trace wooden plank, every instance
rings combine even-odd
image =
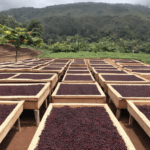
[[[130,139],[117,120],[113,114],[110,109],[107,105],[108,104],[95,104],[83,103],[85,104],[77,103],[67,103],[69,104],[63,103],[59,103],[57,104],[50,104],[45,114],[44,115],[40,124],[28,148],[28,150],[32,150],[36,149],[37,146],[40,139],[40,135],[41,135],[43,128],[44,130],[46,120],[47,118],[50,114],[53,107],[55,107],[59,108],[65,106],[69,106],[73,108],[80,107],[86,107],[84,106],[91,107],[97,106],[99,107],[103,107],[107,110],[106,111],[110,117],[110,118],[113,123],[113,124],[116,128],[119,134],[122,138],[125,143],[126,146],[128,150],[135,150],[135,148],[132,143]]]
[[[0,144],[2,141],[8,133],[19,117],[23,111],[23,105],[24,101],[18,101],[20,102],[16,101],[12,102],[8,101],[0,101],[0,104],[5,104],[9,105],[13,104],[17,104],[17,105],[14,109],[5,120],[0,126]]]
[[[150,138],[150,120],[148,120],[148,118],[134,105],[146,105],[150,106],[150,100],[146,101],[145,100],[143,101],[144,100],[139,101],[133,100],[128,100],[127,103],[127,110],[129,111],[130,115],[132,115],[134,119],[138,122],[141,127],[146,133]]]

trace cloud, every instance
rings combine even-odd
[[[65,4],[71,3],[86,2],[95,2],[112,3],[123,3],[138,4],[150,6],[150,1],[148,0],[121,0],[123,1],[117,0],[0,0],[0,11],[7,10],[13,8],[29,7],[40,8],[41,8],[52,5]]]

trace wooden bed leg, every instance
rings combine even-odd
[[[34,110],[34,113],[36,122],[36,126],[38,126],[40,122],[40,119],[39,110]]]
[[[19,117],[17,121],[18,123],[18,130],[20,133],[21,129],[20,123],[20,119]]]
[[[49,94],[47,98],[49,103],[53,102],[52,101],[52,99],[50,95]]]
[[[119,109],[117,108],[116,114],[116,118],[119,119],[121,114],[121,109]]]
[[[45,100],[45,107],[46,109],[48,105],[47,101],[47,97]]]
[[[130,115],[129,120],[129,125],[132,125],[133,123],[133,119],[132,115]]]
[[[109,103],[108,101],[109,105],[112,101],[110,97],[109,98]]]

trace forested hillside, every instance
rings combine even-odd
[[[43,18],[55,16],[65,16],[67,15],[78,18],[85,16],[108,16],[106,15],[113,16],[122,16],[131,15],[138,16],[143,19],[150,19],[150,9],[147,7],[139,5],[123,4],[118,4],[98,3],[94,3],[90,2],[88,3],[79,3],[62,5],[58,5],[50,6],[43,8],[36,8],[30,7],[24,8],[12,9],[5,11],[0,12],[0,14],[3,14],[8,17],[9,14],[14,15],[17,21],[22,22],[30,22],[28,21],[34,18],[35,19],[42,20]]]
[[[39,36],[43,38],[44,42],[48,44],[52,44],[58,42],[62,43],[69,40],[69,39],[77,34],[81,36],[84,40],[89,43],[95,42],[99,42],[99,39],[109,36],[113,36],[117,39],[123,38],[125,40],[136,40],[136,39],[140,42],[150,42],[150,29],[149,31],[150,23],[150,8],[141,5],[119,4],[94,3],[77,3],[73,4],[50,6],[41,9],[29,8],[23,8],[13,9],[6,11],[0,12],[0,24],[6,25],[12,28],[14,28],[18,26],[26,28],[30,31],[34,28],[34,31],[40,32]],[[38,25],[32,26],[32,23],[38,21]],[[12,14],[14,16],[8,16]]]

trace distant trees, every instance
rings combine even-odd
[[[37,37],[35,36],[42,38],[43,37],[44,29],[44,28],[41,22],[37,20],[33,19],[33,21],[32,19],[28,27],[28,31],[32,31],[32,36]]]

